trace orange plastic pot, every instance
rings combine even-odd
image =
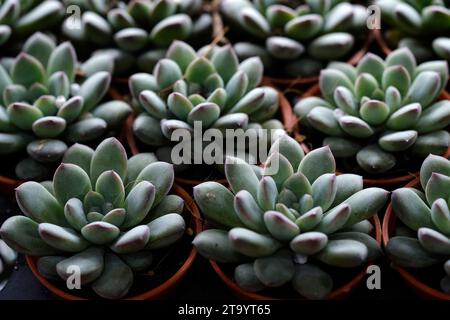
[[[146,300],[161,299],[165,297],[173,291],[186,275],[192,266],[197,256],[197,250],[193,246],[189,255],[177,272],[170,277],[166,282],[151,290],[138,295],[127,298],[124,300]],[[185,207],[185,214],[184,216],[189,227],[189,231],[195,234],[199,233],[202,229],[202,226],[199,211],[193,199],[185,190],[175,184],[172,189],[177,195],[184,199]],[[66,300],[88,300],[86,299],[75,295],[56,287],[53,283],[42,276],[37,269],[37,257],[26,256],[26,261],[32,272],[42,285],[48,289],[52,294],[61,299]]]
[[[250,300],[279,300],[279,298],[274,297],[253,292],[247,291],[240,287],[224,272],[219,264],[212,260],[208,260],[216,273],[219,277],[232,292],[236,296],[241,299]],[[327,298],[329,300],[338,300],[346,298],[363,280],[367,276],[366,267],[353,278],[349,282],[338,288],[332,291]],[[375,238],[377,242],[381,245],[382,239],[382,233],[380,221],[377,215],[373,215],[375,216],[371,219],[375,229]],[[302,299],[300,298],[294,298],[297,299]]]
[[[401,267],[391,263],[391,267],[397,271],[408,285],[417,293],[421,296],[428,299],[446,300],[450,300],[450,295],[438,290],[428,286],[419,280],[415,277],[409,272],[405,269]],[[395,232],[396,222],[397,221],[395,213],[393,210],[392,203],[390,203],[387,208],[384,216],[382,230],[384,247],[386,247],[391,237]],[[413,188],[420,187],[420,178],[417,178],[405,185],[405,187],[409,187]]]
[[[404,184],[409,182],[419,176],[418,170],[413,172],[409,172],[405,174],[401,175],[383,174],[383,177],[377,178],[368,178],[363,176],[364,184],[366,186],[388,186]],[[319,84],[316,84],[306,91],[301,98],[304,98],[312,96],[320,96],[321,93]],[[438,99],[443,100],[450,100],[450,95],[447,91],[443,91]],[[450,146],[442,156],[448,158],[450,155]],[[336,172],[339,174],[340,172]]]

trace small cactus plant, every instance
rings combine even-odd
[[[185,0],[181,1],[171,0],[139,0],[127,2],[123,1],[117,1],[113,4],[108,0],[94,1],[77,1],[67,0],[67,4],[75,3],[81,7],[82,11],[81,19],[79,28],[72,27],[73,17],[68,17],[63,24],[62,32],[71,40],[81,44],[85,43],[90,48],[110,48],[97,52],[114,58],[116,66],[115,71],[122,74],[129,72],[137,65],[140,70],[149,71],[150,66],[154,65],[158,59],[163,57],[166,49],[175,40],[185,40],[189,39],[190,43],[195,42],[205,43],[203,39],[210,39],[212,30],[212,17],[204,8],[203,0]]]
[[[283,134],[273,144],[260,176],[245,162],[236,158],[228,158],[224,168],[231,190],[216,182],[206,182],[194,187],[194,197],[209,224],[216,227],[202,232],[192,241],[201,255],[221,263],[239,263],[234,272],[234,281],[247,291],[259,291],[267,287],[278,287],[290,282],[303,297],[314,299],[325,299],[334,286],[330,275],[321,269],[316,262],[340,268],[358,267],[380,255],[380,248],[376,240],[370,236],[373,226],[368,220],[384,206],[389,192],[379,188],[363,189],[362,177],[351,174],[336,175],[334,158],[328,147],[318,148],[305,156],[297,141]]]
[[[450,294],[450,218],[449,203],[450,181],[450,161],[442,157],[430,154],[423,163],[420,172],[420,183],[421,189],[409,188],[401,188],[392,192],[392,208],[397,218],[403,223],[402,228],[398,227],[395,236],[390,239],[386,248],[387,252],[394,263],[400,266],[408,268],[426,268],[441,263],[446,274],[440,283],[443,292]]]
[[[77,59],[73,46],[67,41],[57,46],[53,40],[41,33],[35,33],[24,45],[22,51],[15,59],[5,61],[0,68],[0,153],[8,155],[17,154],[25,150],[30,157],[18,163],[15,174],[22,179],[41,178],[48,173],[48,163],[54,163],[60,160],[67,148],[67,143],[92,141],[105,134],[107,129],[117,129],[131,112],[130,106],[122,101],[111,101],[100,103],[109,88],[111,76],[108,71],[98,71],[85,67],[87,73],[81,84],[76,79]],[[111,71],[111,62],[106,61],[103,66]]]
[[[381,9],[382,18],[382,22],[386,24],[382,31],[387,30],[384,34],[389,44],[395,47],[409,47],[419,62],[432,60],[438,57],[450,61],[450,2],[441,0],[435,1],[415,1],[393,0],[379,0],[374,3]]]
[[[221,12],[226,21],[230,21],[231,29],[244,40],[243,32],[251,42],[239,42],[234,45],[240,57],[245,57],[257,55],[261,56],[268,70],[277,71],[293,77],[303,77],[317,75],[324,66],[324,62],[348,57],[354,47],[359,35],[366,34],[365,30],[367,14],[365,7],[345,1],[335,0],[306,0],[299,5],[297,1],[224,0],[221,4]],[[273,63],[273,68],[269,68]]]
[[[239,129],[256,128],[279,129],[283,127],[280,121],[272,119],[278,110],[279,104],[279,98],[276,90],[269,87],[259,87],[263,74],[263,66],[260,59],[256,57],[251,58],[239,63],[236,55],[231,46],[217,47],[206,46],[198,52],[186,43],[179,41],[174,41],[167,52],[166,58],[159,61],[152,74],[139,73],[130,77],[129,85],[135,105],[140,112],[133,125],[133,130],[138,139],[147,145],[156,146],[166,146],[170,144],[171,135],[174,130],[179,129],[193,131],[194,122],[201,122],[203,129],[213,128],[222,129]]]
[[[103,141],[95,151],[84,145],[76,144],[69,149],[65,155],[63,162],[56,171],[52,182],[27,182],[16,188],[16,198],[19,206],[24,215],[14,216],[5,221],[0,230],[2,236],[5,242],[20,253],[39,257],[37,264],[39,272],[45,277],[51,280],[67,280],[73,267],[79,267],[81,278],[81,285],[92,288],[99,296],[109,299],[117,299],[126,296],[133,283],[133,273],[148,270],[152,263],[152,250],[166,247],[180,239],[184,235],[185,223],[181,215],[184,203],[182,198],[175,195],[168,195],[174,181],[174,173],[171,165],[163,162],[157,162],[153,154],[140,154],[127,160],[126,152],[120,142],[113,137]]]
[[[50,28],[56,27],[63,19],[65,11],[63,4],[59,1],[50,0],[44,1],[39,1],[33,0],[29,1],[13,0],[6,0],[1,2],[0,7],[0,45],[6,43],[10,38],[12,34],[16,37],[25,37],[31,34],[37,30],[43,31]]]
[[[394,50],[384,61],[379,57],[370,53],[366,54],[355,67],[342,63],[333,63],[320,74],[320,86],[322,97],[308,97],[300,100],[295,106],[295,111],[301,122],[325,135],[323,145],[329,145],[335,157],[342,158],[356,158],[358,165],[366,172],[373,174],[385,173],[396,165],[398,157],[405,154],[421,159],[431,153],[440,155],[446,152],[450,143],[450,135],[445,129],[450,123],[450,100],[437,101],[444,89],[448,78],[448,66],[445,60],[427,62],[417,66],[413,54],[406,48]]]

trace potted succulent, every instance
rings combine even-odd
[[[378,43],[385,54],[390,54],[391,48],[404,47],[408,47],[419,62],[432,60],[439,58],[450,61],[450,27],[450,3],[447,1],[415,1],[393,0],[378,0],[374,3],[381,9],[382,29],[375,32],[375,37]]]
[[[168,193],[172,189],[174,174],[172,165],[162,162],[157,162],[153,154],[141,154],[128,159],[123,146],[114,137],[103,141],[95,151],[84,145],[76,144],[66,152],[63,163],[56,170],[52,183],[25,182],[16,189],[16,198],[23,215],[13,216],[3,223],[0,232],[5,242],[19,252],[26,255],[29,265],[44,285],[63,299],[76,299],[99,296],[108,299],[130,297],[131,293],[140,299],[154,298],[166,293],[178,282],[193,262],[196,253],[189,248],[178,251],[178,259],[184,259],[182,268],[174,275],[170,274],[168,282],[153,289],[146,273],[154,263],[164,249],[183,238],[186,228],[185,220],[182,216],[186,194],[174,195]],[[71,291],[64,287],[64,283],[72,274],[77,267],[82,291]]]
[[[449,234],[450,217],[448,201],[448,196],[450,188],[450,160],[439,156],[431,155],[425,159],[420,170],[420,177],[412,181],[403,188],[393,191],[391,202],[387,209],[383,224],[383,241],[394,268],[398,271],[408,284],[414,288],[416,292],[427,298],[450,300],[450,243]]]
[[[263,66],[259,58],[253,57],[239,63],[235,53],[231,46],[214,46],[206,47],[197,52],[185,42],[174,41],[167,52],[166,58],[159,61],[154,69],[153,74],[139,73],[130,77],[129,85],[134,105],[138,114],[132,125],[132,131],[141,143],[157,149],[157,157],[170,163],[170,150],[175,143],[171,141],[172,132],[177,129],[193,132],[195,123],[201,123],[203,132],[209,128],[222,129],[282,129],[283,125],[279,120],[273,119],[280,107],[283,120],[287,123],[293,123],[292,110],[287,100],[273,88],[259,85],[263,75]],[[134,154],[139,151],[131,133],[127,139]],[[181,183],[198,184],[198,180],[181,180],[177,177]],[[176,166],[179,171],[187,167]]]
[[[367,14],[365,6],[338,0],[328,1],[307,0],[303,2],[297,1],[262,1],[240,0],[223,0],[221,4],[221,13],[225,21],[230,23],[230,37],[241,60],[256,55],[261,57],[269,74],[279,78],[268,78],[275,85],[289,85],[316,82],[319,71],[324,68],[327,61],[334,60],[348,59],[349,63],[356,63],[368,48],[372,38],[366,27]],[[356,50],[366,38],[367,42],[360,51]]]
[[[0,5],[0,45],[5,44],[12,37],[15,42],[33,33],[37,30],[44,31],[50,29],[54,29],[63,19],[65,11],[63,4],[59,1],[50,0],[42,1],[30,0],[32,1],[10,0],[5,0]],[[5,47],[1,49],[7,49],[12,46]]]
[[[8,281],[8,278],[12,270],[16,263],[17,259],[17,252],[10,247],[1,239],[0,240],[0,291],[5,287]]]
[[[103,102],[102,101],[109,88],[111,76],[109,72],[87,67],[84,68],[85,73],[82,78],[76,76],[78,60],[73,47],[68,41],[57,45],[52,39],[41,33],[36,33],[26,41],[20,54],[15,59],[4,59],[0,69],[0,153],[7,156],[15,167],[14,174],[3,171],[2,174],[10,177],[1,180],[13,188],[19,182],[9,179],[13,176],[23,180],[34,179],[42,179],[51,174],[52,166],[60,161],[69,144],[77,142],[90,142],[103,136],[110,130],[118,130],[131,112],[130,106],[126,102],[114,100]],[[103,67],[111,70],[111,62],[104,61]],[[26,150],[28,157],[22,157]]]
[[[392,184],[411,180],[414,176],[410,173],[420,166],[419,161],[431,153],[441,155],[447,152],[450,142],[450,135],[445,129],[450,123],[450,106],[449,95],[444,90],[448,77],[448,66],[446,60],[432,61],[417,65],[414,56],[406,47],[394,51],[384,60],[370,52],[362,58],[356,67],[347,64],[336,62],[321,72],[319,85],[311,88],[294,107],[295,111],[304,127],[308,128],[307,137],[315,143],[329,146],[335,157],[341,159],[341,171],[364,173],[367,183],[376,184]]]
[[[150,72],[158,60],[164,57],[167,47],[175,40],[188,40],[192,43],[196,42],[202,44],[208,43],[211,37],[212,27],[212,17],[206,10],[205,5],[202,0],[185,0],[181,1],[171,0],[139,0],[127,2],[123,1],[116,1],[112,4],[108,0],[94,1],[75,1],[67,0],[67,4],[75,3],[81,5],[82,13],[78,28],[72,27],[73,17],[67,17],[62,26],[62,33],[77,44],[78,49],[92,52],[92,48],[107,48],[99,50],[94,53],[107,56],[115,61],[115,75],[128,75],[134,69],[138,69],[144,72]]]
[[[259,176],[246,162],[236,158],[228,158],[225,167],[226,176],[231,190],[215,182],[206,182],[194,187],[194,197],[210,228],[197,235],[193,242],[200,254],[209,259],[219,275],[238,296],[253,299],[289,298],[301,296],[308,299],[342,298],[362,280],[361,269],[365,264],[376,259],[382,253],[379,244],[381,240],[377,213],[386,203],[389,192],[379,188],[363,189],[362,177],[352,174],[336,175],[334,158],[329,148],[325,147],[313,150],[305,156],[299,144],[287,135],[283,135],[274,142]],[[330,275],[342,268],[348,270],[335,279]],[[289,282],[297,293],[287,296]],[[355,278],[344,285],[351,277]]]

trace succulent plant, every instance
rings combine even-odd
[[[290,282],[302,296],[312,299],[324,299],[333,288],[333,281],[330,275],[319,267],[317,262],[333,267],[344,268],[357,267],[376,258],[381,252],[376,240],[370,236],[373,226],[368,220],[384,206],[389,192],[379,188],[363,189],[362,177],[352,174],[335,175],[335,159],[327,146],[313,150],[305,156],[298,142],[286,135],[282,135],[273,144],[260,176],[245,162],[236,158],[228,158],[224,168],[231,190],[216,182],[206,182],[194,187],[194,197],[208,223],[219,228],[204,231],[196,236],[193,243],[203,256],[221,263],[237,263],[234,273],[234,279],[238,285],[249,291],[259,291],[266,287],[278,287]]]
[[[17,260],[17,252],[10,247],[1,239],[0,240],[0,291],[3,289],[7,282],[8,281],[8,277],[12,269],[15,265]]]
[[[203,0],[139,0],[127,2],[123,1],[112,2],[107,0],[93,1],[83,0],[79,1],[67,0],[67,4],[75,3],[81,7],[83,11],[79,28],[73,28],[73,17],[68,17],[63,25],[63,33],[72,40],[88,44],[90,51],[92,47],[101,48],[110,48],[97,53],[110,55],[116,62],[116,73],[127,73],[136,65],[140,70],[151,71],[150,67],[154,65],[158,60],[164,56],[165,50],[174,40],[185,40],[189,39],[190,43],[195,42],[208,43],[211,36],[212,22],[212,17],[204,8]],[[137,60],[134,54],[139,53]]]
[[[240,57],[259,55],[268,69],[274,71],[280,69],[289,76],[309,76],[316,75],[324,67],[323,62],[347,57],[353,48],[358,36],[367,34],[365,30],[367,13],[365,7],[340,0],[307,0],[303,2],[296,1],[224,0],[221,4],[221,12],[225,19],[230,22],[231,30],[240,35],[238,39],[252,39],[248,42],[236,42],[235,47]],[[273,63],[273,68],[268,68]]]
[[[81,285],[92,288],[97,295],[109,299],[116,299],[125,297],[133,283],[134,273],[148,270],[152,263],[152,250],[163,248],[179,240],[184,235],[185,223],[181,215],[184,203],[182,198],[175,195],[168,195],[174,181],[174,173],[171,165],[163,162],[158,162],[153,154],[140,154],[127,160],[126,152],[120,142],[113,137],[103,141],[95,151],[84,145],[75,144],[65,154],[63,162],[56,171],[52,182],[39,183],[35,182],[26,182],[16,189],[16,198],[19,206],[24,215],[14,216],[5,221],[1,228],[0,233],[7,244],[22,254],[40,257],[37,263],[39,272],[45,277],[52,280],[67,280],[74,268],[78,266],[81,277]]]
[[[282,128],[282,124],[277,120],[272,119],[278,109],[278,94],[275,89],[268,87],[259,87],[263,74],[263,66],[260,59],[256,57],[250,58],[239,64],[237,57],[231,46],[215,47],[205,47],[197,52],[189,45],[180,41],[174,41],[167,52],[166,58],[159,61],[154,69],[153,74],[138,73],[130,77],[129,84],[130,90],[134,99],[134,103],[141,112],[136,119],[133,125],[133,130],[138,139],[148,145],[155,146],[169,146],[172,132],[177,129],[193,131],[194,122],[201,122],[203,128],[231,129],[264,128],[271,129]]]
[[[436,56],[450,61],[450,2],[443,0],[428,0],[424,1],[402,0],[379,0],[374,3],[381,9],[382,19],[382,23],[386,22],[386,26],[382,29],[388,28],[385,34],[389,44],[397,47],[409,47],[419,62],[433,60]]]
[[[6,0],[0,2],[0,45],[1,45],[8,41],[12,35],[22,37],[32,34],[37,30],[43,31],[56,26],[62,21],[65,11],[63,4],[59,1],[48,0],[44,1],[30,0],[32,1],[10,0]]]
[[[390,239],[386,248],[387,252],[394,263],[400,266],[408,268],[426,268],[443,262],[446,275],[440,283],[442,290],[450,294],[450,213],[449,209],[450,189],[450,161],[446,158],[430,154],[423,163],[420,172],[420,189],[412,188],[401,188],[392,192],[392,205],[394,213],[403,225],[397,228],[395,236]]]
[[[0,69],[0,153],[8,155],[16,154],[26,150],[30,157],[17,164],[16,174],[19,178],[26,179],[44,176],[48,169],[48,164],[60,160],[67,148],[67,143],[86,142],[99,138],[109,129],[117,128],[131,112],[130,106],[122,101],[101,102],[109,87],[111,76],[108,71],[97,71],[86,74],[82,82],[76,80],[77,57],[71,43],[65,42],[56,46],[53,40],[41,33],[35,33],[24,45],[22,52],[14,59],[4,62]],[[104,60],[105,69],[111,70],[112,63]]]
[[[406,155],[418,158],[424,158],[429,154],[444,154],[450,143],[449,133],[445,129],[450,123],[450,100],[437,101],[447,82],[448,76],[448,66],[446,61],[433,61],[416,65],[416,60],[408,48],[400,48],[390,53],[384,61],[376,55],[369,53],[362,58],[356,67],[339,62],[331,63],[328,68],[322,71],[320,77],[320,86],[322,97],[308,97],[300,100],[295,106],[295,111],[302,123],[324,134],[323,145],[329,145],[335,157],[342,158],[351,158],[355,156],[358,164],[364,171],[373,174],[386,172],[396,165],[398,156]]]

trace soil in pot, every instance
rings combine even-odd
[[[139,300],[157,299],[162,298],[169,294],[180,281],[192,266],[197,255],[197,251],[193,247],[191,243],[196,234],[201,230],[201,225],[199,217],[199,212],[192,198],[181,187],[174,185],[173,192],[183,198],[185,202],[184,216],[187,228],[182,238],[171,246],[158,250],[153,250],[153,263],[149,271],[134,274],[134,280],[133,285],[127,295],[124,299]],[[64,282],[60,281],[56,282],[47,280],[39,274],[36,264],[38,259],[34,257],[26,256],[27,262],[32,271],[39,281],[57,297],[66,300],[101,299],[90,289],[68,290]]]

